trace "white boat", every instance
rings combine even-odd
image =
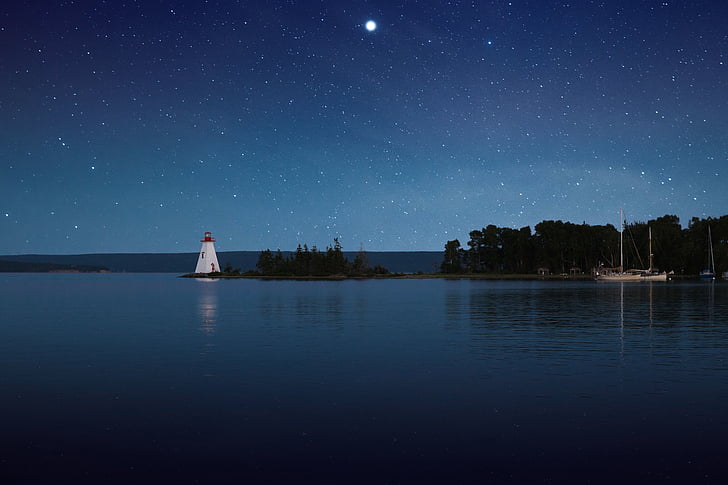
[[[623,270],[624,263],[623,248],[623,230],[624,224],[623,211],[620,207],[620,224],[619,228],[620,242],[620,264],[618,268],[599,268],[596,273],[596,279],[599,281],[621,282],[628,281],[641,281],[642,279],[641,272],[637,270],[627,271]]]
[[[649,268],[643,272],[640,276],[642,281],[667,281],[668,277],[666,272],[659,272],[654,269],[653,264],[652,241],[652,237],[651,228],[648,228],[649,236]]]
[[[709,257],[709,262],[708,260],[709,267],[701,271],[699,275],[701,280],[715,280],[715,268],[713,250],[712,243],[712,239],[710,226],[708,226],[708,235]]]
[[[613,269],[606,268],[608,269],[601,269],[597,274],[597,280],[602,281],[624,282],[633,281],[643,281],[642,273],[630,271],[625,272]]]
[[[653,264],[652,239],[651,228],[648,228],[649,232],[649,268],[646,270],[635,269],[624,271],[623,268],[624,263],[623,250],[623,231],[624,221],[622,208],[620,210],[620,266],[617,268],[600,268],[596,274],[596,278],[601,281],[610,281],[621,282],[628,281],[668,281],[668,276],[666,272],[659,272],[654,269]]]

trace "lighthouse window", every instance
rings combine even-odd
[[[205,254],[204,250],[202,253],[201,251],[201,259],[204,259],[205,255]]]

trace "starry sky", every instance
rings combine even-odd
[[[620,206],[629,222],[676,214],[685,227],[691,218],[728,214],[728,4],[723,1],[388,1],[232,1],[99,0],[3,2],[0,19],[0,253],[197,252],[204,231],[213,231],[218,251],[294,249],[298,243],[324,247],[338,236],[345,250],[441,250],[448,239],[467,241],[469,231],[489,225],[518,228],[549,220],[618,225]]]

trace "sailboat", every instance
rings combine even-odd
[[[600,281],[611,281],[615,282],[632,281],[640,281],[642,278],[640,272],[636,272],[632,271],[628,272],[624,272],[623,239],[623,232],[624,222],[623,211],[620,207],[620,226],[619,230],[620,240],[620,265],[616,270],[613,268],[600,268],[596,274],[596,279]]]
[[[710,226],[708,226],[708,235],[709,257],[709,267],[705,269],[700,272],[700,280],[715,280],[715,268],[713,250],[712,243],[712,239]]]
[[[667,281],[667,273],[663,271],[664,272],[659,272],[654,269],[653,264],[652,241],[652,235],[651,228],[648,228],[649,236],[649,269],[640,274],[640,276],[642,281]]]

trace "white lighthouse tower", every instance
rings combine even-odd
[[[205,232],[205,237],[201,240],[202,244],[196,267],[195,273],[204,273],[219,272],[221,269],[217,257],[214,245],[215,239],[212,237],[211,232]]]

